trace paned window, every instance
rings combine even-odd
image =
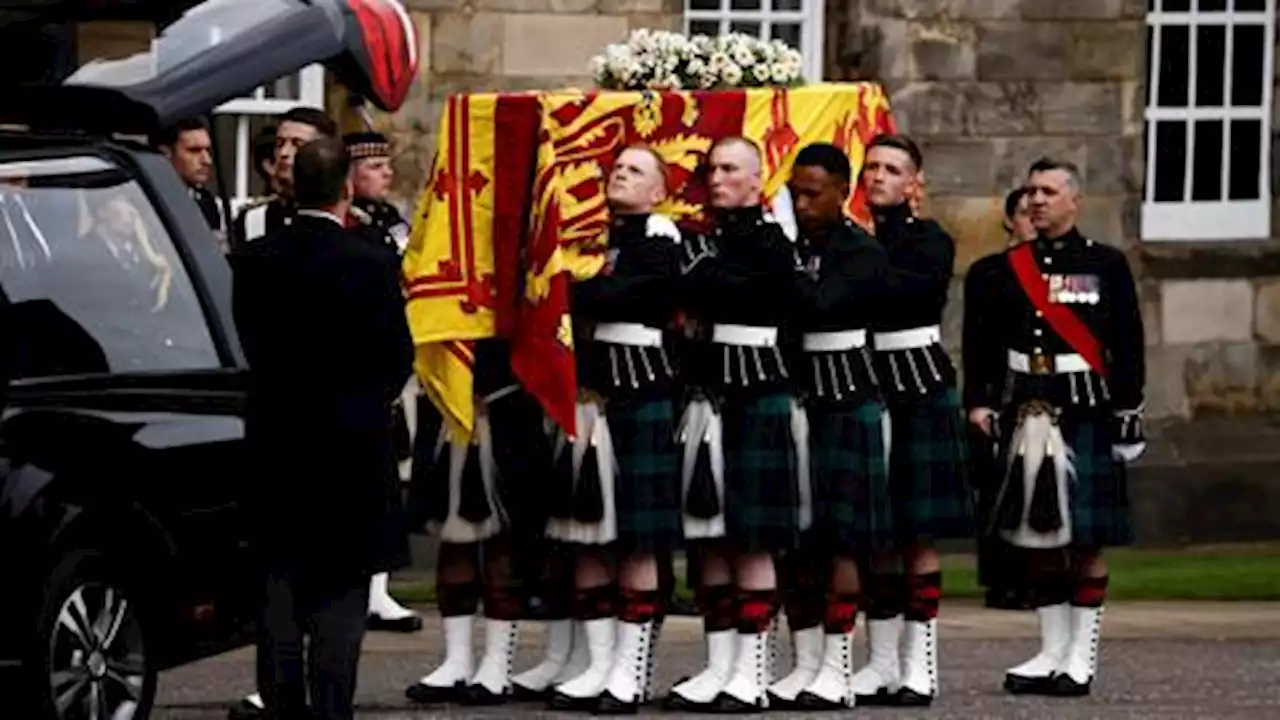
[[[816,0],[685,0],[685,33],[715,36],[730,32],[740,32],[767,40],[780,39],[801,52],[804,58],[804,74],[807,81],[817,82],[822,79],[822,49],[823,41],[822,4]]]

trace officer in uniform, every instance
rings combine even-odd
[[[1021,610],[1032,608],[1021,563],[1016,549],[998,537],[983,532],[980,519],[977,530],[978,584],[986,588],[985,603],[989,608]],[[999,486],[995,457],[995,439],[970,423],[969,432],[972,449],[972,471],[978,491],[980,515],[985,516],[992,510],[994,492]],[[1004,207],[1004,229],[1007,234],[1007,247],[1034,240],[1037,232],[1031,221],[1028,195],[1025,187],[1017,187],[1006,195]],[[992,273],[998,273],[1006,262],[1003,251],[979,258],[970,267],[965,280],[965,297],[973,297],[987,284]],[[965,407],[974,407],[974,402],[966,396]],[[966,391],[975,386],[966,383]]]
[[[813,532],[806,542],[818,568],[817,583],[797,588],[809,597],[787,603],[795,663],[792,673],[770,687],[770,708],[797,705],[802,709],[825,710],[852,706],[852,644],[860,590],[856,554],[883,551],[892,545],[885,409],[877,383],[867,329],[885,293],[888,257],[876,240],[842,214],[852,182],[849,158],[841,149],[820,142],[799,151],[788,185],[801,231],[804,272],[797,276],[795,323],[804,330],[797,377],[802,389],[809,421],[809,441],[813,487]],[[816,608],[815,617],[802,625],[792,619],[792,604]]]
[[[212,172],[212,141],[208,126],[202,119],[194,118],[180,121],[154,135],[151,139],[152,146],[168,158],[175,170],[186,185],[191,196],[226,252],[226,235],[221,207],[216,197],[206,187]]]
[[[704,670],[674,686],[664,702],[671,709],[723,712],[753,712],[768,706],[767,690],[771,679],[772,629],[779,603],[774,555],[794,550],[798,546],[808,478],[800,482],[801,453],[808,452],[796,439],[805,419],[794,393],[787,357],[791,349],[791,297],[800,263],[793,243],[760,203],[763,180],[760,148],[744,137],[722,138],[711,148],[709,180],[714,231],[689,238],[685,244],[686,307],[709,337],[682,359],[689,384],[701,391],[688,402],[681,423],[686,540],[697,540],[709,665]]]
[[[937,617],[941,583],[935,540],[972,537],[966,476],[968,459],[966,428],[954,370],[941,343],[941,322],[951,283],[955,253],[954,241],[937,223],[917,217],[911,201],[920,189],[923,157],[916,143],[904,135],[883,135],[870,142],[861,176],[874,220],[876,238],[888,254],[890,290],[873,321],[876,370],[889,407],[891,434],[889,467],[895,542],[894,553],[873,558],[867,584],[870,661],[851,681],[858,704],[929,705],[938,692]],[[899,561],[906,580],[884,572]]]
[[[1006,672],[1005,687],[1009,692],[1072,696],[1088,695],[1095,675],[1108,574],[1101,548],[1133,542],[1125,469],[1145,448],[1142,420],[1145,377],[1143,323],[1132,273],[1122,251],[1083,236],[1076,227],[1081,195],[1080,173],[1073,164],[1044,158],[1031,166],[1026,186],[1037,240],[1012,247],[967,301],[963,347],[970,422],[998,439],[1001,479],[985,530],[1024,551],[1040,623],[1042,647],[1034,658]],[[1068,572],[1055,572],[1053,559],[1065,552],[1072,558]]]
[[[245,208],[236,219],[234,226],[235,233],[233,242],[250,242],[268,233],[289,225],[296,214],[296,208],[292,198],[293,161],[300,146],[321,137],[337,137],[338,129],[336,123],[321,110],[299,106],[282,115],[276,131],[273,163],[277,192]]]

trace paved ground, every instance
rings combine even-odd
[[[1068,701],[1009,698],[999,691],[1003,670],[1036,652],[1034,616],[1028,613],[994,612],[972,606],[946,605],[941,620],[942,696],[930,711],[858,710],[871,716],[973,719],[981,718],[1175,720],[1264,720],[1280,716],[1280,604],[1147,603],[1112,606],[1105,615],[1101,675],[1092,698]],[[467,718],[539,717],[552,715],[536,705],[516,705],[493,709],[447,708],[411,709],[403,699],[403,689],[435,665],[441,644],[434,627],[414,636],[371,634],[366,642],[359,697],[360,717],[381,720],[417,720],[436,717]],[[244,649],[169,673],[161,678],[159,708],[155,716],[161,720],[211,720],[225,717],[225,708],[251,687],[252,652]],[[671,618],[664,631],[658,663],[662,688],[701,665],[700,621],[690,618]],[[525,635],[517,667],[522,669],[536,662],[542,633],[532,628]]]

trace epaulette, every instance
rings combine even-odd
[[[373,218],[371,214],[364,210],[352,204],[349,208],[349,213],[360,223],[364,225],[373,225]]]
[[[242,210],[247,210],[266,205],[279,199],[279,195],[275,193],[250,200],[243,206]]]
[[[679,229],[671,219],[663,215],[654,213],[649,215],[646,222],[646,235],[652,236],[664,237],[670,239],[676,244],[682,243],[682,237]]]

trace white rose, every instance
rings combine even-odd
[[[749,66],[755,62],[755,57],[750,48],[745,45],[739,45],[732,51],[732,58],[738,65]]]
[[[740,84],[743,78],[743,71],[739,66],[733,63],[730,63],[722,69],[720,74],[725,83],[730,86],[736,86]]]
[[[701,58],[694,57],[687,62],[685,69],[686,72],[692,75],[697,75],[702,73],[702,72],[707,66]]]
[[[715,86],[719,79],[718,75],[713,71],[708,70],[699,74],[697,78],[697,83],[700,88],[705,89],[709,89]]]
[[[771,78],[773,83],[778,84],[785,84],[789,83],[794,79],[794,75],[782,64],[774,64],[771,69]]]
[[[718,51],[711,53],[708,64],[709,68],[717,72],[723,71],[724,68],[731,64],[731,60],[727,54],[723,52]]]
[[[771,69],[769,65],[761,63],[762,64],[757,64],[752,67],[752,72],[757,82],[763,83],[768,81],[771,76]]]

